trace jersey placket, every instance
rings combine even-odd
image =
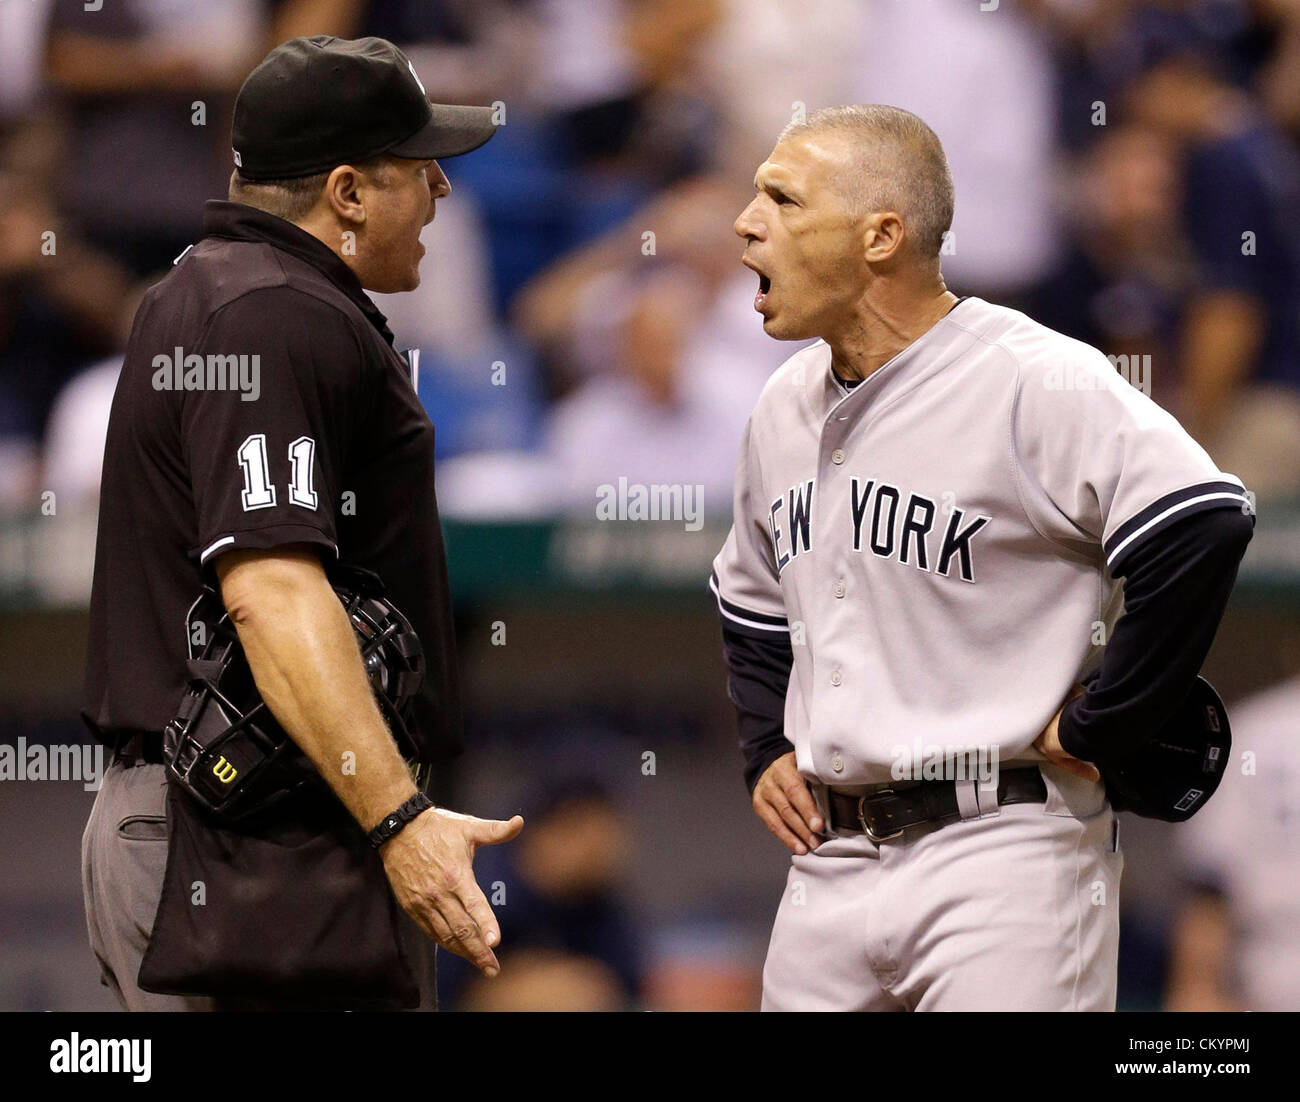
[[[815,488],[810,509],[813,540],[822,542],[822,558],[811,575],[818,591],[801,594],[800,606],[814,610],[807,632],[813,691],[810,731],[848,732],[848,722],[867,722],[867,716],[853,715],[852,701],[863,699],[863,683],[871,659],[864,645],[870,633],[864,631],[860,617],[869,611],[861,604],[865,594],[861,564],[854,563],[848,540],[837,538],[837,528],[848,533],[846,507],[851,476],[851,450],[845,446],[855,426],[867,416],[872,395],[879,390],[879,380],[897,358],[853,388],[846,388],[828,370],[824,395],[834,403],[824,418],[819,439]],[[852,765],[837,733],[826,746],[811,740],[809,749],[817,775],[834,784]],[[836,718],[830,723],[823,722],[828,715]]]

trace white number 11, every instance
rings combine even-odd
[[[257,433],[249,436],[237,449],[237,456],[243,470],[244,482],[242,505],[245,511],[274,507],[277,500],[275,487],[270,480],[265,434]],[[313,465],[315,442],[311,437],[303,436],[293,441],[287,450],[291,466],[291,477],[289,485],[289,499],[292,504],[315,510],[318,500],[313,484]]]
[[[317,495],[312,486],[313,463],[315,443],[312,438],[304,436],[297,439],[290,444],[288,452],[292,467],[289,494],[291,503],[314,510],[317,506]]]

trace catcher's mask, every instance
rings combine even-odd
[[[1218,787],[1227,767],[1232,742],[1227,713],[1220,697],[1208,681],[1199,675],[1182,704],[1154,735],[1133,752],[1115,760],[1096,763],[1103,777],[1110,803],[1115,810],[1127,810],[1144,817],[1173,822],[1185,821],[1205,804]]]
[[[207,585],[189,612],[189,687],[176,716],[164,730],[164,753],[168,774],[207,810],[229,821],[244,818],[321,779],[316,769],[279,725],[260,696],[233,625],[217,591]],[[420,754],[403,718],[404,705],[420,690],[425,669],[420,639],[402,613],[385,597],[382,584],[375,574],[353,566],[333,569],[330,580],[351,621],[375,698],[403,757],[413,762]]]

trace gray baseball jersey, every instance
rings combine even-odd
[[[726,621],[753,633],[789,633],[794,657],[783,722],[802,774],[839,787],[897,780],[900,755],[917,749],[916,740],[955,752],[989,746],[1001,763],[1042,760],[1031,745],[1077,681],[1094,666],[1123,604],[1115,570],[1140,542],[1190,513],[1248,500],[1240,480],[1221,471],[1172,416],[1127,382],[1101,352],[1046,328],[1018,312],[968,297],[919,339],[851,390],[835,378],[829,345],[819,341],[797,352],[773,375],[760,397],[744,433],[735,488],[733,529],[715,561],[712,586]]]

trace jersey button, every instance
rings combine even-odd
[[[832,685],[837,686],[841,685],[842,681],[842,675],[840,670],[836,668],[830,675],[830,681]]]
[[[846,587],[844,581],[836,581],[833,587],[833,593],[836,598],[843,598],[846,594]]]
[[[844,765],[842,757],[838,754],[832,756],[831,767],[834,772],[839,773],[843,771]]]
[[[846,455],[843,449],[835,449],[831,455],[832,462],[837,465],[843,464],[845,460]]]

